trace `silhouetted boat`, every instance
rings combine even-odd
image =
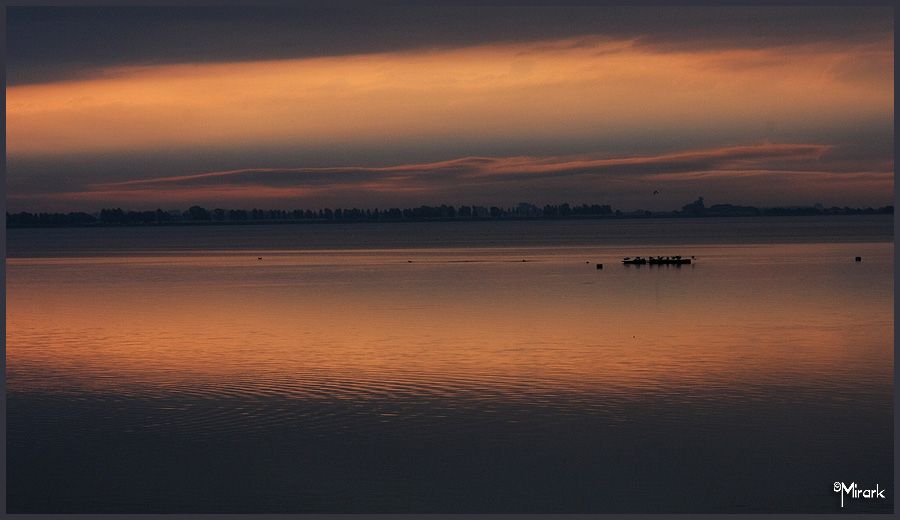
[[[625,257],[622,262],[623,264],[630,265],[644,265],[648,264],[653,265],[682,265],[691,264],[691,259],[687,258],[683,258],[680,256],[665,256],[667,257],[658,256],[656,257],[650,257],[646,258],[640,257]]]
[[[652,265],[680,265],[691,264],[691,259],[675,258],[667,258],[655,259],[651,258],[648,263]]]

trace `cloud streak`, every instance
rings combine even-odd
[[[735,189],[772,198],[787,187],[796,192],[825,195],[834,191],[893,191],[893,162],[841,158],[832,146],[820,144],[766,144],[738,146],[652,155],[592,158],[586,157],[466,157],[445,161],[376,167],[353,166],[342,167],[250,168],[95,184],[85,190],[62,193],[33,195],[28,197],[85,202],[119,201],[155,205],[172,202],[225,204],[248,200],[286,205],[316,206],[329,201],[367,201],[385,202],[412,197],[423,202],[455,202],[506,196],[506,203],[524,200],[551,202],[554,195],[565,200],[581,200],[587,197],[629,196],[659,190],[665,192],[664,201],[670,208],[689,193]]]
[[[253,168],[210,172],[188,175],[137,180],[97,185],[98,189],[160,189],[180,187],[240,186],[299,187],[320,187],[361,186],[376,189],[397,184],[392,189],[418,182],[423,185],[446,183],[475,185],[488,182],[513,182],[537,178],[557,178],[579,176],[662,178],[668,175],[702,172],[736,173],[759,166],[778,167],[808,163],[819,159],[832,147],[818,144],[764,144],[646,156],[592,159],[549,157],[468,157],[438,162],[377,167]]]

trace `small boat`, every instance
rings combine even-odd
[[[676,256],[670,257],[662,257],[650,258],[649,264],[654,265],[680,265],[691,264],[691,259],[685,259],[680,256]]]
[[[690,258],[683,258],[679,255],[674,256],[660,256],[644,258],[642,257],[625,257],[622,262],[623,264],[628,265],[685,265],[693,263]]]

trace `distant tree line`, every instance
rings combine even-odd
[[[893,214],[893,205],[877,208],[821,207],[823,206],[760,208],[727,204],[719,204],[706,207],[702,197],[678,210],[670,211],[657,211],[639,210],[627,212],[615,210],[608,204],[574,205],[567,203],[539,206],[529,203],[520,203],[513,207],[466,205],[456,207],[447,205],[381,209],[337,208],[280,210],[276,209],[209,209],[195,205],[184,211],[165,211],[161,209],[145,211],[127,211],[120,208],[107,208],[93,214],[82,212],[58,213],[37,213],[23,212],[6,214],[7,227],[105,226],[110,225],[156,225],[214,223],[317,222],[379,222],[461,220],[609,218],[698,217],[741,216],[836,215],[875,214]]]
[[[744,206],[728,204],[718,204],[706,207],[702,196],[693,202],[682,207],[681,211],[674,211],[672,216],[698,217],[741,216],[794,216],[835,215],[884,214],[893,214],[893,205],[876,208],[825,207],[820,204],[809,206],[779,207],[759,208],[751,206]]]

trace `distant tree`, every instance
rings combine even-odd
[[[67,215],[66,223],[74,225],[83,225],[92,224],[96,223],[97,219],[92,215],[82,212],[72,212]]]
[[[191,220],[196,221],[207,221],[211,220],[211,217],[209,211],[202,207],[196,205],[192,206],[188,209],[186,217]]]
[[[125,213],[121,208],[114,208],[112,209],[102,209],[100,213],[100,221],[105,224],[119,224],[124,223]]]

